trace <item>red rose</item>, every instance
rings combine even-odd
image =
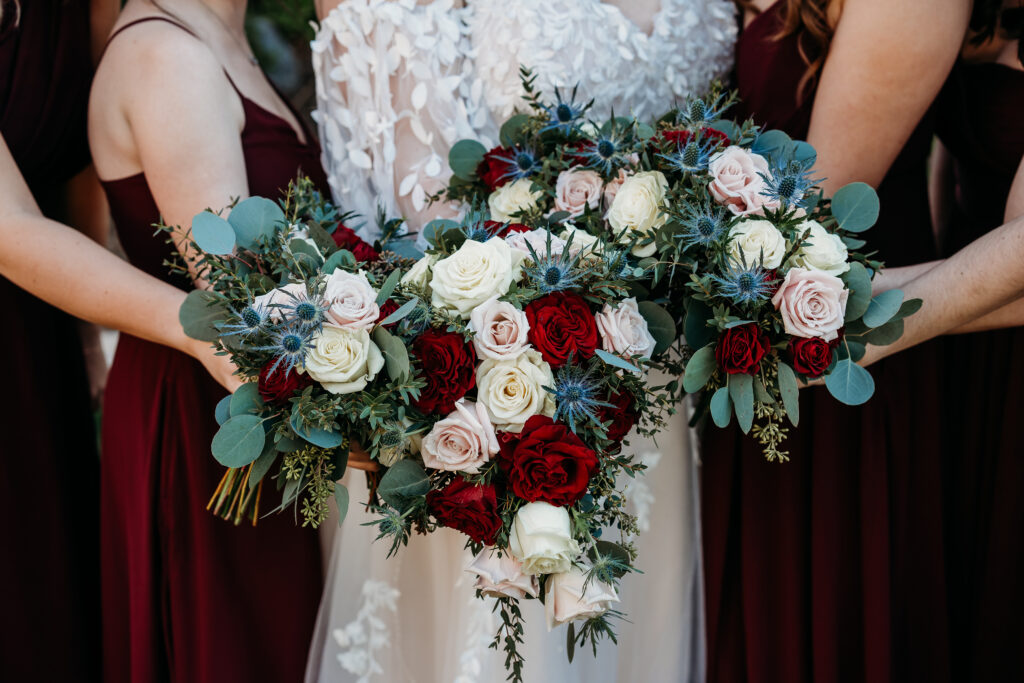
[[[269,372],[274,365],[274,361],[269,361],[260,372],[257,385],[259,393],[266,403],[282,404],[306,387],[311,385],[313,381],[308,375],[299,373],[294,369],[286,373],[284,364],[279,362],[273,372]]]
[[[472,346],[466,343],[460,334],[441,331],[431,328],[415,339],[412,345],[413,355],[421,361],[421,374],[427,384],[414,404],[420,410],[425,413],[446,416],[453,411],[455,402],[475,386],[475,375],[476,355]]]
[[[788,351],[793,367],[797,372],[813,378],[823,375],[832,362],[834,345],[819,338],[806,338],[792,337],[789,342]]]
[[[483,160],[479,163],[476,171],[477,175],[492,192],[507,183],[511,178],[504,177],[508,169],[508,162],[496,158],[501,157],[510,158],[514,153],[515,149],[498,146],[485,153]]]
[[[336,245],[340,248],[345,249],[352,252],[357,261],[364,262],[371,262],[379,259],[379,253],[371,246],[363,240],[352,230],[339,223],[336,228],[332,236]]]
[[[432,490],[427,495],[427,507],[441,525],[463,532],[476,542],[486,545],[493,545],[502,526],[502,521],[498,514],[496,488],[490,485],[475,486],[461,477],[457,477],[442,490]]]
[[[597,416],[602,423],[611,422],[606,431],[608,439],[618,442],[622,441],[638,421],[639,417],[635,409],[635,402],[633,396],[627,391],[621,390],[616,393],[608,396],[605,401],[614,407],[602,406],[598,409]]]
[[[537,299],[527,305],[525,311],[529,325],[528,339],[554,369],[565,365],[571,353],[577,360],[592,357],[599,343],[599,337],[595,318],[585,300],[575,293],[556,292]]]
[[[756,374],[759,364],[770,348],[770,343],[767,335],[754,322],[727,329],[720,339],[716,347],[715,354],[718,365],[729,374]]]
[[[692,133],[687,130],[663,130],[661,134],[662,139],[678,146],[682,146],[690,142],[693,137]],[[713,140],[718,144],[720,143],[729,144],[729,139],[727,135],[713,128],[706,127],[701,130],[701,138],[706,141]]]
[[[586,446],[570,429],[546,416],[538,415],[530,418],[524,426],[512,455],[512,464],[509,474],[514,495],[528,501],[544,501],[557,506],[571,505],[580,499],[586,491],[591,477],[598,469],[598,458],[594,451]]]
[[[501,222],[488,220],[484,226],[488,233],[495,237],[504,238],[513,233],[529,232],[533,229],[523,224],[515,223],[505,224]]]
[[[586,141],[577,141],[579,142],[570,143],[567,147],[563,148],[563,158],[571,164],[575,166],[587,166],[590,160],[585,155],[591,145]]]
[[[380,312],[377,321],[379,323],[395,312],[400,307],[391,299],[387,299],[380,307]],[[397,323],[391,323],[385,326],[389,329],[392,329]]]

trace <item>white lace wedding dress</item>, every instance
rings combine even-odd
[[[448,0],[344,0],[324,18],[313,45],[319,104],[317,114],[329,182],[338,204],[372,218],[380,202],[389,215],[404,215],[415,228],[435,217],[454,214],[455,208],[428,204],[426,198],[447,182],[447,151],[456,140],[473,137],[489,147],[497,142],[497,125],[520,103],[519,64],[532,67],[543,90],[579,84],[581,94],[606,109],[645,117],[660,114],[675,99],[703,89],[730,69],[737,25],[733,0],[662,0],[660,8],[635,22],[613,3],[588,0],[473,0],[464,8]],[[362,505],[368,498],[360,472],[346,475],[353,503],[343,527],[334,534],[326,589],[307,671],[307,681],[457,683],[504,680],[504,655],[488,648],[497,622],[488,602],[475,599],[462,535],[448,530],[415,539],[394,558],[385,561],[387,545],[373,542],[375,534]],[[630,483],[628,493],[645,533],[638,539],[640,574],[624,578],[620,595],[629,622],[619,622],[619,646],[606,642],[595,659],[588,650],[578,651],[573,665],[566,663],[564,630],[548,634],[539,602],[526,600],[525,681],[703,681],[704,655],[698,486],[695,444],[682,414],[675,416],[656,442],[633,437],[630,447],[649,465],[648,475]],[[358,228],[367,237],[373,237],[373,219]]]

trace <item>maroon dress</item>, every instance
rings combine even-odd
[[[0,592],[0,681],[98,681],[100,676],[99,555],[99,465],[88,383],[76,320],[0,277],[0,299],[4,304],[0,352],[0,375],[3,379],[0,419]],[[44,214],[66,223],[62,197],[67,181],[90,164],[86,132],[86,111],[92,69],[89,28],[90,9],[88,0],[31,0],[21,2],[21,20],[15,25],[16,8],[2,0],[4,13],[0,26],[0,132]]]
[[[947,473],[945,513],[951,631],[953,681],[1024,681],[1024,521],[1024,443],[1017,428],[1024,412],[1024,327],[971,334],[952,336],[947,340],[951,362],[945,364],[943,395],[945,409],[943,450]],[[946,244],[946,256],[1002,224],[1011,184],[1024,155],[1024,73],[998,64],[960,65],[955,68],[940,99],[939,134],[955,159],[956,190],[950,231]]]
[[[246,524],[236,527],[204,509],[224,471],[210,455],[210,442],[217,429],[213,409],[225,393],[197,361],[175,350],[122,334],[109,377],[103,430],[102,493],[102,564],[104,627],[104,680],[108,683],[179,681],[183,683],[220,683],[231,681],[278,683],[302,680],[322,587],[319,541],[316,532],[298,527],[290,513],[262,518],[256,528]],[[246,121],[241,135],[250,194],[276,198],[301,171],[326,190],[315,144],[302,144],[290,125],[240,94]],[[168,276],[164,260],[172,256],[172,247],[150,227],[161,217],[143,174],[104,183],[121,242],[132,264],[177,286],[189,286]]]
[[[948,681],[941,658],[947,650],[942,563],[940,439],[937,427],[939,350],[932,343],[872,367],[877,393],[864,407],[847,407],[834,400],[823,387],[801,391],[800,428],[791,428],[786,444],[792,460],[784,464],[766,462],[757,441],[734,426],[723,430],[708,424],[702,438],[702,498],[709,683]],[[798,84],[805,71],[795,36],[777,40],[782,6],[777,2],[742,31],[737,47],[736,82],[742,102],[738,115],[802,140],[807,136],[814,91],[798,101]],[[925,175],[931,132],[928,118],[920,124],[878,188],[883,210],[877,225],[865,234],[870,246],[891,267],[935,259]]]

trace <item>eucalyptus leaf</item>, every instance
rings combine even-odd
[[[849,322],[861,318],[868,309],[871,302],[871,278],[866,268],[858,262],[851,262],[849,271],[842,276],[850,292],[846,308],[845,320]]]
[[[867,310],[862,317],[864,324],[871,328],[879,327],[887,322],[897,314],[903,302],[903,291],[896,289],[883,291],[872,299]]]
[[[416,245],[413,239],[406,239],[405,237],[391,240],[385,243],[382,248],[385,251],[389,251],[401,257],[416,260],[421,259],[425,254]]]
[[[424,239],[431,245],[436,246],[438,239],[442,237],[448,230],[459,228],[458,222],[450,219],[436,219],[429,222],[423,227],[422,232]]]
[[[605,351],[602,349],[598,349],[594,352],[599,358],[607,364],[634,373],[639,373],[640,369],[618,356]]]
[[[566,647],[567,657],[569,664],[572,664],[575,652],[576,639],[575,624],[570,621],[566,630]]]
[[[905,324],[904,319],[894,318],[882,326],[873,329],[855,338],[860,342],[877,346],[884,346],[892,344],[899,340],[903,336]]]
[[[794,427],[798,426],[800,417],[799,404],[799,385],[795,374],[792,368],[784,363],[778,362],[778,379],[779,387],[784,407],[791,423]]]
[[[222,425],[231,417],[229,408],[232,395],[230,394],[220,400],[215,407],[215,418],[218,425]]]
[[[519,142],[523,134],[524,127],[528,125],[530,118],[527,114],[516,114],[509,118],[501,127],[499,134],[500,141],[503,146],[508,147],[512,146]]]
[[[880,205],[877,194],[871,186],[862,182],[853,182],[839,189],[832,198],[831,210],[838,223],[840,228],[850,232],[862,232],[873,226],[878,218]]]
[[[711,123],[709,126],[711,129],[716,130],[726,135],[731,141],[735,141],[739,138],[740,130],[736,123],[727,119],[721,119]]]
[[[348,489],[339,482],[334,483],[334,496],[338,508],[339,516],[338,524],[341,526],[345,519],[348,511],[350,498]]]
[[[646,123],[640,122],[637,126],[637,137],[641,140],[646,140],[654,137],[656,132],[653,127]]]
[[[323,254],[330,254],[339,249],[338,245],[334,241],[333,237],[324,229],[319,225],[315,223],[309,223],[306,227],[309,236]]]
[[[258,383],[254,382],[248,382],[241,385],[230,397],[230,416],[234,416],[251,413],[259,410],[263,407],[264,403],[258,391]]]
[[[712,419],[715,425],[721,428],[727,427],[731,421],[732,409],[732,405],[728,388],[724,386],[716,390],[711,399],[710,408]]]
[[[229,418],[220,428],[212,440],[211,448],[214,458],[225,467],[234,468],[242,467],[253,462],[261,455],[266,439],[266,435],[261,418],[255,415],[240,415]]]
[[[250,251],[257,250],[260,237],[266,244],[277,228],[285,222],[285,215],[277,203],[262,197],[249,197],[238,203],[232,210],[227,219],[234,231],[239,246]]]
[[[286,436],[279,439],[275,445],[276,449],[280,452],[292,452],[298,450],[303,447],[303,442],[297,438],[293,438]]]
[[[400,280],[402,275],[401,271],[396,269],[397,270],[392,271],[379,290],[377,295],[376,302],[378,306],[383,305],[388,299],[394,291]]]
[[[729,395],[732,401],[739,425],[744,434],[749,433],[753,422],[754,412],[753,377],[746,374],[736,374],[730,376],[728,385]]]
[[[799,140],[793,142],[794,155],[794,159],[801,162],[808,161],[813,164],[817,159],[817,153],[813,146],[805,141]]]
[[[863,358],[866,353],[866,346],[865,344],[853,341],[847,341],[845,344],[846,350],[849,358],[855,363],[859,362]]]
[[[847,235],[843,235],[841,239],[848,249],[854,250],[859,249],[863,247],[867,244],[866,240],[851,237]]]
[[[204,290],[194,290],[189,292],[179,309],[179,319],[184,331],[189,337],[202,341],[213,342],[221,336],[217,324],[227,320],[228,311],[223,299],[215,293]]]
[[[449,165],[454,175],[458,178],[469,181],[476,179],[477,168],[483,160],[488,149],[476,140],[464,139],[455,143],[450,150],[448,155]]]
[[[715,344],[710,344],[697,350],[690,359],[685,368],[683,379],[683,389],[688,393],[695,393],[703,389],[717,368],[717,361],[715,357]]]
[[[318,269],[322,266],[324,260],[318,249],[312,244],[304,239],[296,239],[289,240],[288,247],[297,258],[300,255],[308,256]]]
[[[714,330],[708,326],[707,321],[713,317],[713,312],[705,302],[694,300],[689,303],[684,321],[684,335],[687,345],[693,348],[703,347],[714,339]]]
[[[846,405],[860,405],[870,399],[874,391],[874,381],[869,372],[848,358],[839,361],[834,369],[825,378],[826,387],[835,398]]]
[[[669,348],[675,340],[677,335],[674,321],[672,317],[662,306],[650,301],[643,301],[638,304],[639,312],[647,323],[648,330],[655,340],[656,345],[653,351],[654,355],[662,353]]]
[[[792,141],[788,134],[780,130],[773,129],[765,131],[758,135],[751,148],[752,152],[765,156],[770,156],[791,146]]]
[[[408,301],[393,312],[380,322],[380,325],[389,325],[398,322],[414,310],[419,303],[418,297],[415,297],[409,301]]]
[[[351,270],[355,268],[357,262],[352,252],[345,249],[339,249],[330,255],[326,260],[321,268],[324,273],[331,274],[336,270],[340,268],[344,270]]]
[[[774,404],[775,400],[768,391],[760,379],[755,378],[753,385],[755,400],[763,404]]]
[[[426,495],[430,488],[429,478],[420,464],[412,460],[405,459],[398,462],[387,470],[379,482],[377,493],[388,505],[400,511],[404,511],[415,498]]]
[[[409,377],[411,369],[407,348],[401,339],[379,325],[372,333],[373,340],[380,350],[385,360],[388,376],[393,380]]]
[[[230,223],[224,219],[208,211],[197,214],[193,219],[191,229],[192,237],[201,250],[211,255],[230,255],[235,247],[235,233]]]
[[[598,555],[611,558],[626,566],[631,566],[630,557],[628,551],[620,545],[611,541],[597,540],[592,548],[588,551],[588,555],[592,562],[597,562]],[[621,578],[627,572],[617,569],[612,572],[616,577]]]
[[[741,320],[737,320],[727,323],[724,327],[725,329],[729,329],[754,322],[755,321],[742,319]]]
[[[902,320],[918,312],[923,304],[923,299],[910,299],[904,301],[896,315],[889,321],[891,322],[897,320]]]
[[[254,489],[269,471],[278,457],[279,452],[271,441],[268,439],[260,456],[254,462],[248,478],[249,486],[250,490]]]
[[[316,446],[327,449],[335,448],[341,445],[344,441],[344,437],[341,433],[314,427],[308,427],[302,423],[301,416],[295,406],[292,411],[289,423],[296,435],[308,442]]]

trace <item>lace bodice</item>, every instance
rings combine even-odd
[[[313,45],[318,95],[316,118],[320,128],[326,170],[337,203],[370,219],[359,231],[368,238],[374,235],[373,217],[379,202],[390,215],[404,215],[414,229],[435,217],[454,214],[454,207],[427,204],[426,198],[444,186],[448,176],[446,160],[449,147],[460,138],[473,137],[490,147],[496,140],[496,126],[520,104],[519,64],[532,67],[543,90],[579,84],[581,93],[606,108],[647,118],[668,109],[673,99],[704,90],[713,79],[725,76],[731,67],[736,32],[735,7],[732,0],[663,0],[649,36],[612,4],[595,0],[471,0],[467,7],[455,7],[452,0],[416,4],[416,0],[344,0],[325,17]]]

